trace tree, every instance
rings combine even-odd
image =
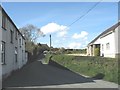
[[[27,42],[36,42],[36,41],[40,36],[44,36],[43,32],[41,32],[41,30],[35,26],[31,24],[25,26],[21,28],[20,29],[21,33],[23,34]]]
[[[60,50],[61,53],[64,53],[65,52],[65,48],[63,47],[61,47]]]
[[[27,40],[26,44],[25,48],[27,48],[25,49],[33,55],[33,50],[35,49],[36,45],[35,46],[34,42],[28,42]]]
[[[19,29],[25,38],[26,42],[26,50],[31,53],[33,53],[34,50],[36,46],[35,43],[39,37],[44,36],[44,35],[39,28],[31,24],[27,25]]]
[[[19,29],[25,38],[26,42],[25,40],[26,44],[26,50],[30,53],[28,54],[29,56],[29,61],[35,61],[33,60],[37,59],[39,52],[39,50],[38,45],[35,44],[38,38],[42,37],[40,36],[46,36],[42,33],[44,32],[41,32],[41,30],[35,26],[30,24],[31,25],[27,25]]]
[[[50,49],[48,45],[47,44],[43,44],[39,43],[36,45],[38,46],[38,50],[41,52],[45,51],[45,50],[49,51]]]

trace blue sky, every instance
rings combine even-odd
[[[84,14],[87,10],[93,6],[96,2],[78,2],[72,3],[74,2],[55,3],[51,2],[49,3],[37,2],[33,3],[28,2],[20,3],[6,2],[8,3],[2,3],[2,5],[5,10],[12,19],[17,26],[19,28],[20,28],[28,24],[32,24],[40,28],[46,35],[45,37],[41,37],[36,41],[42,43],[47,43],[49,46],[49,35],[52,34],[52,46],[55,47],[75,48],[85,48],[88,43],[92,40],[98,35],[102,32],[116,23],[117,23],[118,19],[118,3],[116,2],[103,2],[99,3],[96,7],[81,19],[68,28],[69,23],[70,24],[75,20]]]

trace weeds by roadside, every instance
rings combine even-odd
[[[46,54],[44,59],[42,63],[44,64],[48,64],[49,62],[52,58],[52,54]]]
[[[58,63],[77,73],[87,75],[91,77],[95,77],[95,76],[102,79],[113,82],[118,83],[120,84],[120,82],[118,82],[118,60],[116,59],[111,58],[97,57],[93,57],[85,56],[87,57],[81,56],[70,56],[64,55],[60,54],[62,55],[54,55],[52,59],[53,60]]]

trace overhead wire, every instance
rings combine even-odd
[[[70,27],[74,24],[85,16],[91,11],[100,3],[101,3],[102,0],[99,0],[99,2],[95,3],[91,8],[86,11],[83,15],[79,17],[70,24],[68,25],[66,29],[68,29],[68,27]]]
[[[85,16],[91,11],[100,3],[101,3],[102,0],[101,0],[95,4],[89,9],[81,16],[75,20],[70,24],[67,26],[70,27],[71,26],[75,23],[81,19]]]
[[[70,27],[74,24],[85,16],[91,11],[99,4],[100,4],[102,0],[100,0],[96,3],[89,9],[82,15],[75,20],[70,24],[68,25],[66,29],[69,27]],[[69,37],[65,37],[63,38],[67,38]]]

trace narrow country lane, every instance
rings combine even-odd
[[[10,77],[3,82],[3,87],[7,89],[4,90],[11,88],[116,88],[118,87],[117,84],[112,83],[110,82],[99,80],[95,80],[88,78],[84,77],[69,70],[63,67],[52,61],[48,65],[46,64],[42,64],[41,61],[35,61],[28,65],[27,65],[20,70],[16,72]]]

